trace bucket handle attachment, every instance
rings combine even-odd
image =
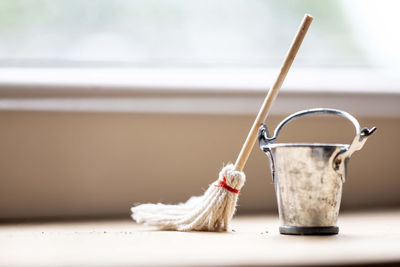
[[[313,109],[303,110],[295,113],[287,117],[282,121],[279,124],[276,128],[272,137],[269,136],[269,133],[266,125],[262,124],[259,129],[259,135],[260,148],[264,151],[268,149],[269,145],[275,142],[279,133],[283,127],[288,123],[296,118],[306,115],[313,114],[327,114],[340,116],[345,118],[352,122],[354,126],[356,131],[356,135],[353,140],[351,144],[346,148],[344,148],[338,152],[333,161],[333,167],[337,172],[341,174],[344,180],[345,174],[345,166],[348,160],[353,153],[361,149],[370,135],[376,130],[376,127],[372,127],[371,129],[365,128],[361,128],[359,122],[350,114],[344,111],[339,110],[335,109],[325,108],[315,108]]]

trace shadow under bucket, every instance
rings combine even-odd
[[[267,154],[270,160],[273,179],[277,198],[279,214],[281,225],[279,229],[281,234],[308,235],[322,235],[337,234],[339,229],[336,225],[338,217],[342,192],[342,187],[346,177],[347,163],[353,152],[361,149],[367,139],[376,129],[374,126],[371,130],[365,128],[361,129],[357,120],[347,112],[335,109],[317,108],[297,112],[287,117],[277,126],[273,137],[269,136],[268,129],[264,124],[260,127],[258,136],[261,149]],[[285,124],[298,117],[316,113],[342,116],[352,122],[356,130],[356,135],[351,145],[339,144],[293,143],[274,144],[281,129]]]

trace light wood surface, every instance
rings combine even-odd
[[[269,91],[250,130],[248,135],[235,163],[235,170],[242,171],[253,148],[257,138],[257,133],[259,128],[266,118],[267,117],[272,105],[275,100],[282,85],[298,51],[307,32],[312,22],[313,17],[307,14],[306,14],[303,19],[290,47],[285,58],[281,67],[278,75],[275,81]]]
[[[285,236],[278,233],[279,222],[276,216],[251,216],[234,218],[230,232],[224,233],[157,231],[149,227],[136,225],[132,220],[77,222],[0,224],[0,266],[82,266],[181,265],[213,265],[289,265],[354,264],[400,262],[400,210],[390,212],[341,214],[339,224],[341,234],[334,236]]]

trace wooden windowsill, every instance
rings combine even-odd
[[[278,233],[279,222],[276,216],[257,216],[237,217],[233,220],[230,231],[225,233],[157,231],[150,227],[140,226],[128,220],[114,221],[2,224],[0,228],[0,266],[37,266],[57,266],[61,265],[74,266],[84,266],[103,265],[107,266],[154,265],[281,265],[297,264],[295,265],[327,264],[331,265],[400,262],[400,211],[392,212],[341,214],[339,222],[340,234],[335,236],[285,236]]]

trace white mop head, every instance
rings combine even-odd
[[[224,167],[219,174],[219,179],[211,185],[202,196],[192,197],[186,202],[175,205],[168,205],[160,203],[156,204],[142,204],[131,208],[132,214],[132,218],[138,223],[152,226],[156,226],[160,229],[166,230],[189,231],[195,230],[204,231],[226,231],[229,223],[235,211],[239,192],[245,181],[245,175],[243,172],[234,170],[234,166],[231,164]]]

